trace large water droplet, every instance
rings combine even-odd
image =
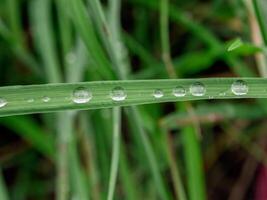
[[[72,97],[73,102],[78,103],[76,104],[81,104],[89,102],[92,98],[92,94],[89,90],[84,87],[80,87],[76,89],[75,89],[73,93],[73,99]]]
[[[238,80],[234,82],[231,87],[231,91],[236,95],[245,95],[247,94],[249,89],[247,83],[245,81],[241,80]]]
[[[177,87],[173,89],[173,95],[177,97],[182,97],[186,95],[186,91],[184,87],[180,86],[177,86]]]
[[[159,98],[163,97],[164,95],[163,91],[161,89],[157,89],[155,90],[154,91],[153,96],[158,99]]]
[[[50,97],[46,96],[45,95],[42,99],[43,102],[49,102],[51,100]]]
[[[113,90],[112,88],[111,95],[112,100],[117,101],[122,101],[126,99],[127,95],[123,88],[121,87],[115,87]]]
[[[206,92],[206,88],[205,88],[204,84],[203,84],[199,82],[195,82],[197,83],[193,83],[190,87],[190,93],[194,96],[204,96]]]
[[[0,99],[0,108],[4,107],[7,103],[7,101],[5,99],[1,98]]]

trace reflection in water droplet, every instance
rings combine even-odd
[[[159,89],[155,89],[157,90],[154,90],[153,96],[158,99],[159,98],[163,97],[164,95],[163,91]]]
[[[206,92],[206,88],[205,88],[204,84],[203,84],[199,82],[195,82],[197,83],[193,83],[190,87],[190,93],[194,96],[204,96]]]
[[[234,82],[231,87],[231,92],[232,90],[233,94],[238,95],[245,95],[247,94],[249,89],[247,83],[245,81],[241,80],[238,80]]]
[[[126,99],[127,95],[123,88],[121,87],[114,87],[116,88],[112,89],[111,94],[110,93],[112,100],[117,101],[122,101]]]
[[[84,87],[80,87],[76,89],[75,89],[73,93],[73,97],[72,99],[74,103],[81,104],[89,102],[92,98],[92,94],[89,90]]]
[[[51,100],[50,97],[44,96],[42,99],[43,102],[49,102]]]
[[[0,108],[4,107],[7,103],[7,101],[5,99],[1,98],[0,99]]]
[[[177,97],[182,97],[186,95],[186,91],[184,87],[180,86],[177,86],[177,87],[173,89],[173,95]]]

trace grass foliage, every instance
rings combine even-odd
[[[8,154],[0,157],[0,199],[6,200],[49,199],[54,198],[58,200],[77,199],[81,200],[122,199],[202,200],[213,199],[217,191],[213,184],[215,179],[213,173],[221,163],[226,164],[220,158],[230,148],[237,144],[251,156],[261,163],[266,163],[264,151],[259,144],[262,136],[261,131],[264,127],[267,108],[264,100],[267,96],[267,64],[266,60],[267,28],[263,18],[267,16],[267,12],[261,0],[213,1],[205,3],[198,1],[177,2],[166,0],[131,0],[127,1],[115,0],[102,1],[98,0],[2,0],[0,5],[0,130],[4,133],[1,139],[0,151]],[[227,195],[221,194],[222,198],[241,196],[235,189],[245,185],[229,185]],[[10,171],[15,173],[10,177]]]

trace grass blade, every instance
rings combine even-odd
[[[267,27],[264,19],[266,19],[267,13],[266,15],[267,11],[267,10],[266,10],[264,1],[260,0],[262,1],[256,0],[252,0],[253,5],[255,12],[259,25],[262,37],[265,45],[267,45]]]
[[[4,182],[2,172],[2,170],[0,170],[0,199],[3,200],[9,200],[7,189]]]
[[[7,127],[19,135],[25,140],[29,142],[34,148],[51,159],[51,158],[54,159],[55,144],[54,143],[51,136],[50,138],[44,131],[29,117],[25,116],[21,116],[17,117],[9,117],[1,118],[0,120],[0,124],[1,124]],[[13,125],[16,124],[16,126]]]
[[[1,100],[0,116],[15,115],[29,113],[38,113],[72,109],[79,110],[106,108],[118,106],[124,106],[146,104],[153,103],[182,101],[208,99],[225,99],[248,98],[267,98],[266,88],[267,84],[267,79],[263,78],[207,78],[205,79],[189,79],[155,80],[123,81],[104,81],[94,82],[49,84],[21,86],[9,86],[0,88]],[[83,103],[74,103],[75,98],[73,93],[77,88],[82,89],[92,95],[90,101]],[[121,101],[114,101],[111,97],[111,93],[116,87],[121,87],[126,95],[126,99]],[[204,87],[205,92],[202,96],[192,95],[191,91],[195,83],[202,83]],[[182,86],[185,90],[186,94],[180,98],[173,95],[173,89],[178,86]],[[245,90],[246,94],[237,95],[233,93],[232,89],[233,83],[237,83],[238,89]],[[155,90],[159,90],[163,92],[163,96],[159,98],[155,98],[154,95]],[[238,83],[242,84],[239,89]],[[48,99],[44,97],[50,97]]]
[[[59,61],[57,60],[57,56],[54,38],[53,36],[52,27],[50,16],[50,15],[47,14],[51,12],[50,9],[51,1],[49,0],[36,0],[38,1],[33,1],[31,5],[31,17],[34,30],[34,39],[36,40],[36,44],[41,56],[45,66],[46,76],[47,74],[48,81],[53,83],[57,82],[61,82],[62,79],[59,68]],[[39,9],[41,7],[44,9]]]
[[[118,170],[119,164],[120,145],[120,141],[121,117],[121,110],[119,107],[115,107],[114,109],[113,107],[113,121],[114,119],[113,126],[113,139],[112,156],[112,160],[110,172],[110,177],[109,184],[108,195],[107,199],[110,200],[112,200],[114,195],[115,188]]]
[[[204,180],[203,173],[199,173],[203,171],[203,165],[201,156],[200,151],[200,147],[197,136],[194,131],[192,126],[186,126],[182,131],[182,137],[186,160],[185,158],[187,171],[188,181],[188,188],[190,196],[190,199],[195,200],[202,200],[206,199],[206,197],[205,190],[202,189],[203,181]]]
[[[144,147],[148,161],[149,164],[152,172],[151,172],[153,176],[159,195],[163,200],[167,200],[169,199],[168,194],[165,187],[163,183],[164,183],[160,172],[159,166],[157,162],[155,154],[152,148],[152,146],[145,131],[142,126],[142,123],[140,122],[141,118],[140,114],[136,108],[134,107],[130,107],[128,110],[129,118],[133,123],[136,126],[138,134],[140,138]]]

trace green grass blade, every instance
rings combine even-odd
[[[1,100],[0,116],[15,115],[29,113],[37,113],[73,109],[80,110],[104,108],[119,106],[124,106],[145,104],[165,102],[170,102],[194,100],[207,99],[224,99],[247,98],[267,98],[266,88],[267,84],[267,79],[263,78],[207,78],[205,79],[188,79],[156,80],[122,81],[104,81],[94,82],[49,84],[21,86],[9,86],[0,88]],[[118,87],[121,87],[126,95],[125,100],[119,101],[115,101],[111,98],[113,89]],[[203,83],[205,94],[202,96],[191,95],[190,88],[196,83]],[[87,103],[75,103],[76,96],[75,98],[74,91],[78,89],[82,89],[86,93],[81,96],[89,99]],[[245,90],[246,94],[242,95],[237,95],[232,92],[232,84],[237,81],[240,83],[239,80],[242,80],[241,90]],[[181,97],[177,97],[173,95],[173,89],[181,85],[187,93]],[[159,98],[154,98],[154,92],[159,89],[163,92],[163,96]]]
[[[120,107],[116,107],[114,108],[113,109],[113,118],[114,122],[113,123],[113,139],[112,156],[112,160],[110,172],[110,176],[108,194],[107,199],[110,200],[112,200],[114,196],[115,188],[117,177],[118,170],[119,164],[120,145],[121,125],[121,111]]]
[[[140,120],[142,119],[136,107],[130,107],[128,110],[129,118],[136,127],[139,136],[144,148],[148,161],[155,184],[158,191],[157,191],[159,195],[162,200],[168,200],[169,198],[168,194],[165,187],[156,157],[153,149],[149,139],[145,131],[142,126],[142,124]]]
[[[9,15],[9,22],[11,31],[13,35],[13,37],[16,41],[17,44],[19,44],[23,45],[24,43],[22,33],[22,25],[20,20],[21,20],[20,6],[20,2],[15,0],[8,0],[10,1],[5,1],[7,2],[7,6]]]
[[[16,133],[29,143],[37,150],[41,153],[49,157],[54,159],[55,144],[54,143],[51,136],[50,138],[36,123],[36,122],[29,117],[25,116],[21,116],[17,117],[8,117],[2,118],[0,119],[0,123]]]
[[[31,18],[34,31],[34,36],[36,43],[38,49],[40,53],[45,66],[46,73],[48,80],[48,82],[61,82],[62,79],[59,68],[59,61],[57,60],[57,56],[54,37],[53,38],[52,26],[50,17],[51,17],[48,13],[52,12],[51,11],[51,1],[49,0],[36,0],[38,1],[33,1],[30,8],[31,8]],[[41,9],[38,8],[43,8]]]
[[[86,9],[83,3],[83,1],[79,0],[68,0],[69,4],[69,10],[70,16],[77,30],[85,44],[89,52],[89,53],[93,60],[98,66],[98,70],[102,72],[103,76],[106,78],[110,78],[110,79],[114,77],[114,72],[113,74],[112,69],[108,59],[106,53],[99,42],[92,23],[91,17],[86,11]]]
[[[9,200],[9,198],[6,186],[3,179],[2,171],[0,168],[0,199],[3,200]]]
[[[135,182],[137,182],[134,176],[134,173],[130,173],[133,171],[130,171],[131,169],[129,165],[129,159],[126,154],[126,149],[125,147],[126,145],[122,143],[121,145],[120,160],[120,167],[121,181],[124,186],[125,199],[130,200],[142,199],[140,197],[140,190],[137,183]]]
[[[65,140],[68,146],[67,145],[68,151],[67,153],[68,157],[68,164],[70,177],[71,183],[70,181],[71,189],[71,194],[73,194],[73,196],[77,197],[77,199],[85,200],[89,199],[89,194],[85,180],[86,180],[84,176],[84,171],[81,166],[80,159],[78,152],[77,143],[77,139],[74,133],[75,129],[74,128],[74,123],[73,113],[69,112],[66,112],[64,117],[63,120],[67,120],[63,122],[64,126],[64,129],[63,127],[61,128],[62,132],[66,134],[65,136]]]
[[[169,134],[168,130],[166,130],[164,129],[166,128],[162,129],[164,135],[163,136],[163,144],[165,148],[166,153],[168,160],[172,176],[172,179],[174,187],[176,198],[180,200],[187,200],[186,195],[184,187],[178,166],[176,159],[176,155],[175,154],[173,145],[171,141],[172,138],[171,137]]]
[[[253,5],[255,12],[259,25],[262,37],[265,45],[267,45],[267,28],[265,20],[267,16],[266,2],[265,2],[262,0],[252,0]]]
[[[203,169],[203,165],[201,156],[200,152],[200,144],[198,141],[197,135],[195,133],[192,126],[186,126],[183,130],[181,134],[182,134],[183,146],[184,144],[185,158],[187,171],[188,181],[188,186],[189,196],[191,200],[205,200],[206,198],[205,190],[203,190],[203,186],[202,188],[204,178],[202,173]]]
[[[162,59],[164,63],[166,70],[167,71],[170,78],[177,78],[177,73],[174,68],[171,57],[171,53],[169,37],[169,1],[167,0],[161,0],[160,7],[160,31],[161,41],[162,55]]]

